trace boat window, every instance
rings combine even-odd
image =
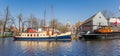
[[[42,35],[45,36],[45,34]]]
[[[32,34],[31,35],[32,37]]]
[[[42,36],[42,34],[39,35]]]
[[[29,36],[29,34],[26,35]]]
[[[36,36],[35,33],[34,36]]]
[[[36,35],[39,36],[39,34]]]

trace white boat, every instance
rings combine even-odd
[[[31,32],[21,33],[20,32],[18,36],[14,36],[14,39],[17,40],[71,40],[71,32],[61,33],[55,33],[55,31],[53,35],[52,31],[42,31],[40,32]]]

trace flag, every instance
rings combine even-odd
[[[117,20],[113,23],[115,25],[113,26],[117,26],[118,23]]]

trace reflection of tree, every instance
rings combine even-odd
[[[115,13],[112,12],[107,10],[103,10],[102,12],[104,16],[108,19],[109,18],[115,17]]]

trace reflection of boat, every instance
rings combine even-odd
[[[25,56],[31,56],[30,54],[34,54],[33,52],[39,53],[40,52],[41,54],[50,52],[51,54],[54,54],[53,51],[55,51],[55,48],[56,50],[61,50],[62,47],[64,49],[64,48],[70,48],[71,47],[71,41],[67,41],[67,42],[66,41],[15,41],[14,43],[15,43],[15,45],[19,46],[19,49],[21,49],[23,52],[20,53],[28,54],[29,53],[29,55],[25,55]],[[44,56],[44,55],[36,55],[36,56]],[[48,55],[45,55],[45,56],[51,56],[48,54]],[[24,56],[24,55],[20,55],[20,56]],[[24,52],[27,52],[27,53],[24,53]],[[58,53],[56,53],[57,55]],[[56,55],[53,55],[56,56]],[[52,52],[51,52],[52,51]],[[32,52],[32,53],[31,53]],[[34,56],[34,55],[33,55]]]
[[[39,31],[39,32],[33,29],[28,29],[27,32],[23,33],[19,33],[19,36],[14,36],[14,39],[17,40],[71,40],[71,32],[62,33],[56,32],[52,32],[52,29],[49,28],[45,28],[47,29],[43,31]]]

